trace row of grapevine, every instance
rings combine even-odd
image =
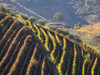
[[[33,44],[33,40],[32,42],[31,40],[32,44],[27,53],[27,55],[24,62],[23,63],[22,67],[20,71],[19,75],[25,75],[25,74],[27,70],[28,65],[32,55],[34,47],[36,43],[35,44],[35,39]],[[28,43],[28,45],[29,45],[29,44]]]
[[[9,75],[13,75],[11,74],[17,73],[19,74],[19,72],[23,62],[24,62],[25,58],[25,55],[24,54],[28,55],[26,54],[28,50],[28,46],[27,48],[28,44],[27,41],[28,43],[29,39],[33,38],[32,37],[31,35],[28,35],[25,40],[24,43],[20,49],[20,50],[15,61],[10,69],[9,73],[7,74]],[[17,69],[18,68],[20,69]],[[16,74],[16,75],[17,75],[18,74]]]
[[[26,21],[28,24],[33,33],[35,33],[36,32],[31,23],[32,22],[30,22],[26,20]]]
[[[10,44],[14,38],[16,34],[19,29],[20,28],[16,29],[15,28],[15,32],[14,30],[12,34],[6,42],[5,45],[1,47],[0,45],[1,48],[0,53],[0,58],[2,58],[5,54],[7,50],[8,49]],[[1,61],[1,60],[0,59],[0,61]]]
[[[62,43],[60,39],[56,33],[55,36],[57,40],[57,41],[59,44],[59,46],[62,46]]]
[[[27,25],[27,24],[26,20],[23,19],[21,15],[17,14],[16,15],[20,20],[21,21],[26,25]]]
[[[9,19],[11,18],[8,18],[5,17],[0,20],[5,20],[1,22],[0,27],[2,23],[5,24],[5,27],[0,29],[2,29],[2,32],[0,32],[0,35],[2,35],[2,37],[0,40],[0,74],[3,75],[32,75],[30,74],[37,75],[53,75],[57,73],[59,73],[59,75],[100,75],[100,63],[99,59],[100,59],[99,55],[95,55],[98,53],[95,54],[96,50],[95,51],[91,50],[90,46],[87,47],[85,43],[84,47],[75,43],[71,41],[67,38],[59,35],[59,34],[47,29],[42,26],[41,26],[34,24],[32,25],[29,21],[25,20],[19,15],[20,20],[23,19],[22,22],[24,23],[25,21],[26,25],[24,26],[20,21],[19,23],[19,19],[14,20],[12,17],[10,21]],[[9,24],[12,19],[14,22],[10,24]],[[38,39],[34,36],[37,35]],[[42,48],[43,44],[45,48]],[[9,20],[9,21],[6,22],[6,20]],[[40,40],[41,42],[38,41]],[[7,19],[4,19],[5,18]]]
[[[41,69],[41,75],[44,75],[45,63],[46,65],[45,60],[45,59],[44,57]]]
[[[5,34],[5,33],[9,27],[14,21],[13,19],[10,19],[6,25],[5,27],[4,25],[4,27],[0,34],[1,38],[3,35],[1,34]],[[4,23],[5,23],[5,22],[4,21]]]
[[[13,28],[14,24],[15,25],[17,21],[16,19],[15,21],[8,29],[4,35],[0,42],[0,48],[1,48],[0,52],[3,51],[2,49],[4,46],[6,42],[4,42],[8,40],[9,42],[9,38],[11,34],[13,37],[12,33],[13,35],[13,31],[11,31],[15,29],[16,30],[17,29],[17,31],[15,32],[19,31],[18,30],[18,28]],[[5,54],[3,54],[1,55],[0,53],[0,57],[3,55]],[[7,50],[5,49],[4,48],[5,51],[4,52]],[[11,41],[13,39],[12,37]],[[5,48],[7,48],[6,46]],[[9,45],[9,44],[8,43],[8,45]],[[15,33],[15,34],[16,34],[16,33]]]
[[[66,52],[65,48],[66,50],[66,40],[67,39],[63,38],[63,51],[61,59],[59,65],[58,63],[58,67],[59,75],[63,75],[62,68],[62,66],[64,62],[64,59]]]
[[[65,75],[70,75],[71,73],[71,69],[69,68],[72,68],[72,62],[73,58],[72,60],[73,56],[72,57],[73,53],[72,48],[74,47],[70,47],[72,46],[69,42],[69,48],[70,46],[69,52],[69,58],[67,58],[68,60],[68,65],[66,62],[67,66],[66,70]],[[67,54],[68,56],[68,53]]]
[[[69,74],[75,75],[78,74],[78,75],[80,74],[90,74],[90,72],[88,73],[87,70],[91,70],[92,67],[89,67],[93,65],[94,59],[92,58],[93,59],[85,58],[91,60],[92,60],[92,63],[88,62],[89,61],[84,60],[84,57],[87,53],[88,54],[88,52],[86,52],[87,51],[83,49],[85,48],[80,48],[81,45],[76,45],[79,43],[75,43],[72,39],[72,41],[67,38],[64,39],[66,40],[70,40],[66,42],[68,43],[66,44],[64,43],[66,43],[63,38],[63,44],[61,40],[62,40],[61,37],[63,37],[51,31],[46,29],[45,27],[38,25],[35,24],[34,26],[34,23],[32,28],[36,28],[35,29],[37,33],[35,33],[39,38],[43,38],[41,37],[44,36],[44,39],[41,40],[45,41],[44,45],[48,53],[49,53],[53,63],[58,67],[58,70],[60,75]],[[58,61],[58,59],[56,57],[59,57],[60,59],[59,59],[61,61]],[[61,53],[60,50],[57,48],[59,48],[63,51]],[[86,54],[84,56],[84,53],[85,51]],[[58,65],[54,63],[58,62],[57,63],[58,63]],[[94,55],[89,55],[92,56]],[[61,56],[61,58],[60,57],[58,56]],[[96,64],[98,64],[97,62]],[[70,44],[71,43],[73,44]],[[92,75],[92,72],[91,73]]]
[[[76,69],[76,62],[77,52],[75,44],[74,47],[74,56],[72,68],[72,75],[75,75]]]
[[[50,52],[49,43],[49,39],[45,31],[41,28],[40,28],[45,37],[45,44],[44,45],[47,51]]]
[[[43,39],[39,29],[34,23],[34,27],[36,28],[37,34],[38,37],[41,42],[42,43],[43,43]]]
[[[37,50],[38,44],[36,44],[36,45],[33,52],[31,59],[27,68],[26,75],[29,75],[34,74],[34,69],[35,71],[36,66],[38,63],[39,62],[35,59],[35,55]]]
[[[0,21],[0,29],[1,27],[0,32],[1,32],[0,35],[1,36],[0,39],[1,41],[1,39],[3,35],[3,33],[4,35],[7,29],[10,25],[11,23],[12,25],[12,20],[11,16],[6,16],[5,18]],[[7,24],[6,25],[6,23],[7,23]]]
[[[16,28],[15,24],[16,24],[18,20],[16,19],[14,22],[9,28],[4,35],[0,41],[0,46],[4,40],[8,39],[8,35],[9,37],[12,33],[14,29],[15,31],[15,26]]]
[[[91,75],[95,75],[95,74],[94,71],[95,73],[95,69],[96,67],[98,58],[96,58],[94,62],[93,66],[91,70]]]
[[[52,39],[53,45],[53,50],[52,50],[50,55],[53,63],[55,64],[57,61],[55,56],[56,50],[56,45],[54,36],[48,31],[48,33],[51,39]]]
[[[85,68],[87,63],[90,63],[88,62],[90,59],[90,54],[88,54],[83,63],[82,68],[82,75],[85,75],[86,73],[85,69],[87,68]]]
[[[15,61],[18,53],[25,40],[26,36],[25,36],[21,37],[21,38],[18,43],[15,50],[14,51],[8,63],[3,70],[2,74],[1,72],[2,75],[7,74],[8,74],[9,71],[11,67]]]
[[[13,54],[14,48],[17,46],[15,45],[19,42],[16,40],[20,39],[21,34],[20,33],[23,31],[21,30],[23,30],[27,27],[23,26],[18,32],[13,40],[10,45],[8,49],[8,50],[5,55],[2,59],[0,63],[0,67],[7,59],[8,61],[8,57],[11,56],[12,52]],[[18,35],[20,34],[20,36]]]
[[[90,68],[93,68],[88,66],[90,65],[86,63],[88,63],[87,59],[89,60],[93,60],[92,59],[86,58],[86,60],[84,60],[84,51],[87,55],[88,53],[83,49],[85,48],[80,48],[80,46],[74,44],[72,48],[71,49],[72,43],[71,46],[69,45],[70,41],[69,42],[67,48],[70,50],[66,51],[66,45],[64,50],[64,42],[63,40],[63,44],[62,51],[63,49],[62,55],[60,61],[61,59],[60,63],[58,60],[56,61],[58,64],[58,70],[60,75],[62,75],[67,74],[65,75],[70,74],[74,75],[79,74],[77,75],[82,74],[83,75],[88,74],[87,70],[89,69],[90,71]],[[61,48],[61,44],[62,44],[60,40],[61,40],[60,37],[56,36],[58,35],[56,33],[55,36],[51,34],[51,31],[47,30],[45,33],[44,29],[46,28],[40,27],[40,29],[43,33],[43,34],[45,37],[45,41],[49,39],[47,38],[51,38],[53,46],[53,50],[52,51],[50,47],[49,48],[49,44],[48,42],[46,47],[44,43],[44,45],[46,49],[50,54],[51,58],[53,63],[55,64],[54,60],[57,59],[55,57],[58,57],[56,56],[54,57],[54,54],[54,53],[58,46],[57,43],[58,43]],[[66,65],[64,69],[63,66],[63,64],[64,66],[66,61]],[[94,61],[94,59],[91,64],[92,67]],[[66,71],[64,74],[64,70],[66,70]],[[39,27],[38,24],[37,26]],[[50,51],[48,51],[49,49]],[[60,55],[59,53],[58,55]],[[50,52],[51,51],[51,54]],[[56,52],[57,54],[57,51]],[[72,54],[73,53],[75,54]],[[91,73],[92,75],[92,72]]]
[[[6,20],[7,21],[12,18],[11,17],[10,15],[6,16],[5,18],[1,19],[0,24],[5,23]],[[5,25],[6,25],[7,24],[5,24]],[[2,25],[1,24],[1,26],[2,26]]]
[[[2,35],[3,35],[0,42],[0,75],[26,75],[24,74],[28,75],[33,74],[38,75],[42,74],[41,71],[45,73],[44,75],[47,74],[51,74],[50,70],[49,70],[50,68],[46,66],[48,65],[44,55],[43,52],[44,51],[40,48],[43,47],[39,44],[35,44],[39,41],[35,38],[37,37],[34,37],[32,32],[31,31],[27,26],[23,26],[23,24],[16,19],[17,20],[12,19],[13,21],[11,22],[13,22],[10,26],[10,21],[4,22],[6,26],[3,29],[2,27],[3,32],[2,30]],[[43,71],[42,68],[43,59],[45,59],[45,61],[46,69],[45,67]],[[33,30],[33,27],[29,21],[25,20],[28,24],[30,26],[32,26],[31,30],[32,28]],[[5,20],[7,20],[6,18]],[[38,32],[40,32],[39,30]],[[1,35],[1,31],[0,33]],[[33,64],[32,62],[33,60]],[[34,67],[34,69],[32,68]],[[34,66],[33,65],[34,63]],[[32,70],[33,69],[33,72]]]

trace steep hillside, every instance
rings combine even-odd
[[[20,22],[19,21],[16,17],[13,17],[9,15],[5,15],[5,13],[0,13],[0,75],[33,75],[31,74],[38,75],[49,75],[47,74],[51,75],[58,74],[55,71],[54,67],[56,68],[51,62],[49,59],[46,59],[50,56],[47,56],[45,51],[46,51],[44,47],[41,44],[37,38],[36,40],[36,37],[29,28],[30,27],[28,27]]]
[[[4,13],[0,13],[0,75],[33,75],[31,74],[38,75],[100,75],[100,50],[95,49],[95,48],[85,43],[80,43],[68,38],[68,37],[63,35],[63,34],[55,32],[40,25],[36,24],[31,24],[29,21],[22,18],[21,15],[17,14],[14,16],[10,16],[10,14],[8,12],[7,15]]]

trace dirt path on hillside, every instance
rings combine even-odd
[[[46,21],[48,20],[35,12],[25,7],[18,3],[16,4],[18,5],[24,9],[30,12],[35,15],[36,15],[42,19],[46,20]]]

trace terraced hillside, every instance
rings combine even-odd
[[[9,16],[11,15],[0,14],[1,15],[3,16],[0,16],[0,75],[33,75],[31,74],[36,75],[54,75],[54,71],[52,71],[52,67],[53,65],[52,66],[49,64],[53,64],[50,61],[47,60],[50,60],[46,58],[49,56],[46,56],[46,54],[44,50],[46,50],[42,46],[38,39],[36,39],[36,37],[29,28],[29,27],[26,26],[20,22],[19,22],[17,18],[13,17]]]
[[[66,36],[63,36],[63,34],[58,33],[48,29],[40,25],[36,24],[31,24],[28,20],[24,20],[21,16],[17,14],[16,17],[12,17],[8,15],[2,14],[2,17],[0,17],[0,74],[3,75],[7,75],[5,74],[12,75],[53,75],[100,75],[100,51],[96,49],[91,46],[84,43],[80,43],[76,42],[75,41],[70,39]],[[19,22],[19,18],[21,22],[23,23]],[[39,41],[40,39],[40,43]]]
[[[100,73],[100,68],[99,70],[100,64],[100,60],[99,62],[100,57],[99,54],[100,56],[100,51],[95,49],[89,45],[85,44],[86,43],[80,44],[72,40],[67,37],[62,37],[62,36],[58,34],[53,32],[54,31],[48,30],[45,28],[41,26],[34,24],[30,27],[30,28],[34,30],[33,32],[35,33],[44,45],[48,53],[49,54],[50,54],[52,61],[56,66],[58,70],[59,74],[60,75],[99,75]]]

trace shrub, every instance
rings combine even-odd
[[[68,31],[64,31],[60,29],[57,29],[58,34],[59,33],[62,33],[64,35],[69,35],[69,32]]]
[[[60,20],[60,21],[64,19],[64,17],[62,13],[55,13],[53,17],[54,19],[59,20]]]
[[[82,42],[82,40],[80,39],[81,38],[76,35],[70,35],[72,34],[68,35],[69,38],[74,40],[78,42]]]
[[[28,16],[25,14],[20,14],[23,19],[28,20]]]
[[[47,23],[43,20],[41,19],[37,21],[39,22],[38,23],[41,25],[45,25]]]
[[[33,23],[36,21],[36,18],[32,16],[29,18],[29,20],[32,24]]]

